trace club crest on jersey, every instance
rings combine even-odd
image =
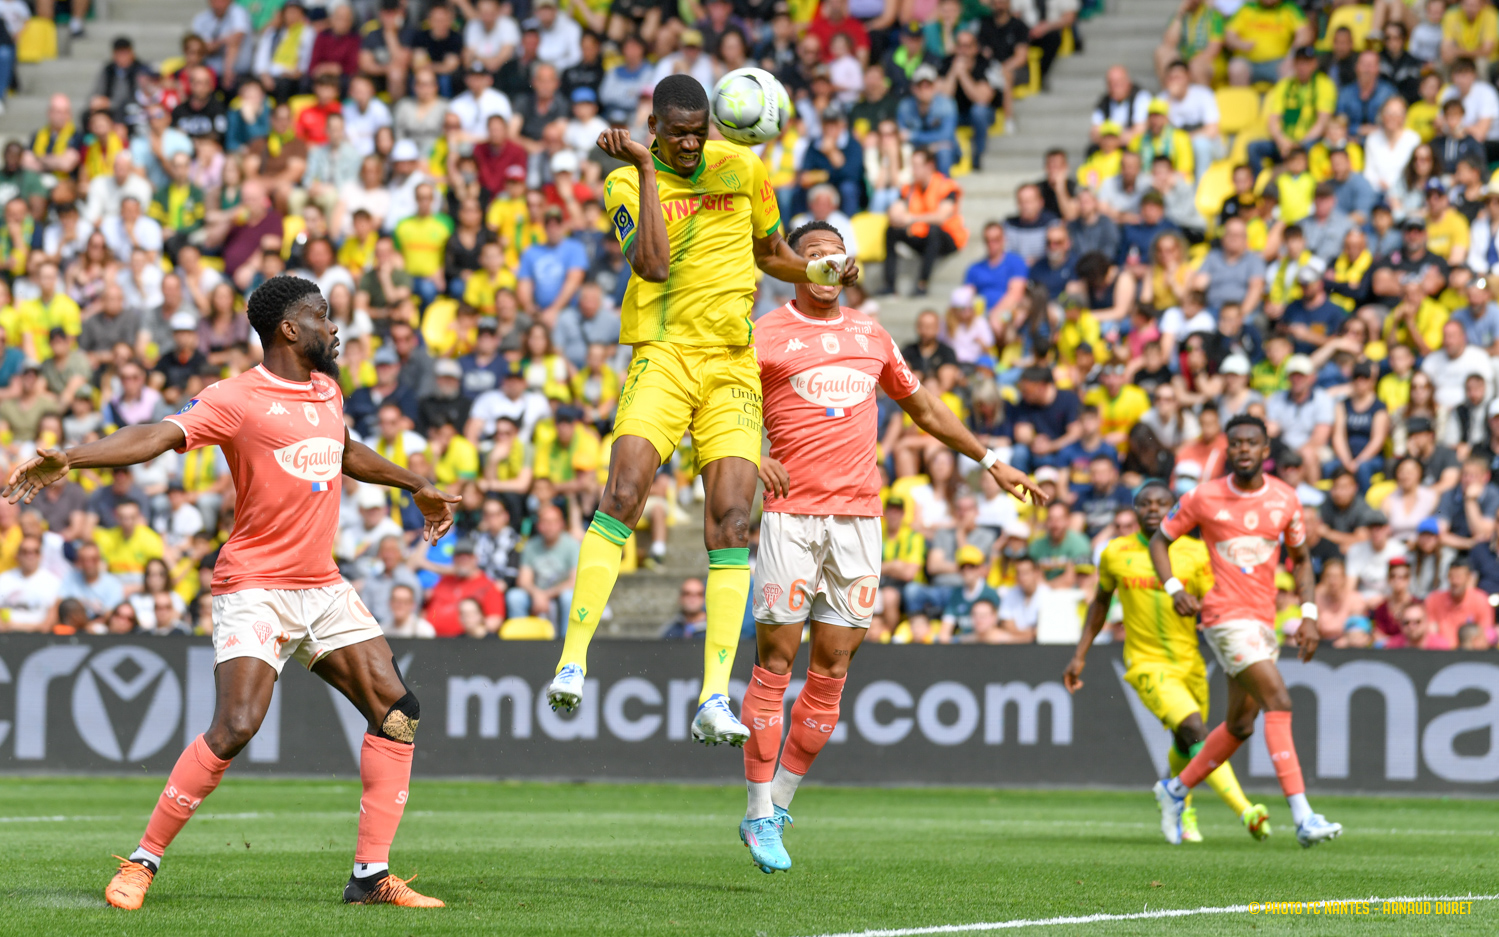
[[[1283,511],[1277,510],[1272,510],[1270,513],[1270,521],[1272,528],[1278,528],[1280,525],[1284,517]]]
[[[305,419],[313,426],[317,426],[320,422],[320,418],[315,405],[309,402],[304,402],[302,406]]]
[[[1245,513],[1244,520],[1245,527],[1250,530],[1255,530],[1259,525],[1259,519],[1258,514],[1255,510],[1250,510]]]
[[[854,333],[854,339],[861,349],[861,350],[867,352],[868,350],[868,339],[864,334]]]
[[[840,345],[837,336],[825,333],[821,335],[821,341],[823,349],[827,354],[838,354],[840,350]]]
[[[176,415],[185,414],[200,402],[200,398],[193,398],[186,402],[176,413]]]

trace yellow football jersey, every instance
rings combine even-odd
[[[752,238],[769,236],[780,228],[780,217],[775,193],[768,181],[764,164],[746,149],[727,142],[708,141],[696,171],[689,177],[682,177],[659,160],[655,160],[657,187],[672,252],[667,282],[655,284],[633,276],[623,301],[621,342],[627,344],[654,341],[696,346],[744,346],[752,343],[751,316],[757,277]],[[638,232],[639,176],[635,167],[626,166],[611,173],[605,183],[606,213],[622,246],[627,249]]]
[[[1185,664],[1199,658],[1196,621],[1177,614],[1154,569],[1146,539],[1139,533],[1113,539],[1103,550],[1099,568],[1099,587],[1118,592],[1123,609],[1125,633],[1124,659],[1128,667],[1146,660]],[[1199,598],[1213,587],[1208,550],[1199,539],[1182,536],[1171,544],[1170,551],[1173,572],[1188,591]]]

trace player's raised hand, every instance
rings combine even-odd
[[[1173,596],[1173,606],[1178,615],[1185,617],[1194,617],[1200,612],[1200,602],[1198,598],[1183,589]]]
[[[1064,672],[1063,681],[1065,687],[1069,693],[1074,693],[1085,685],[1080,676],[1085,666],[1085,659],[1075,656],[1070,661]]]
[[[759,470],[759,477],[767,492],[777,497],[786,497],[789,492],[789,475],[781,463],[767,455],[762,458]]]
[[[20,501],[28,505],[43,488],[67,476],[69,469],[69,460],[65,453],[56,449],[39,449],[36,456],[18,465],[10,474],[4,495],[12,505]]]
[[[642,170],[651,167],[652,155],[647,147],[632,140],[628,130],[623,128],[612,128],[601,133],[597,141],[597,146],[612,158],[633,165]]]
[[[413,499],[425,519],[423,539],[430,543],[436,543],[453,525],[452,505],[461,502],[461,496],[446,493],[429,484],[413,494]]]
[[[1034,505],[1044,505],[1047,500],[1045,493],[1034,484],[1027,474],[1005,463],[997,462],[987,470],[1002,489],[1023,502],[1029,498]]]
[[[1307,662],[1311,660],[1320,642],[1320,631],[1316,620],[1303,619],[1294,637],[1299,649],[1298,657],[1301,662]]]

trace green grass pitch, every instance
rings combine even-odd
[[[0,886],[0,933],[24,935],[440,935],[732,935],[778,937],[1234,904],[1272,900],[1499,893],[1499,811],[1487,801],[1316,797],[1315,806],[1348,828],[1343,838],[1307,852],[1296,846],[1283,801],[1265,795],[1277,831],[1268,843],[1252,842],[1221,802],[1197,794],[1205,844],[1172,848],[1162,842],[1150,793],[926,789],[806,788],[798,795],[787,843],[796,865],[791,873],[767,876],[754,869],[736,834],[745,796],[734,787],[415,782],[391,868],[450,905],[441,911],[345,907],[339,902],[352,857],[359,787],[356,781],[226,780],[177,840],[141,912],[118,912],[101,899],[117,854],[131,851],[162,785],[162,779],[10,779],[0,782],[0,850],[6,871]],[[1266,918],[1243,913],[1025,928],[1026,934],[1492,934],[1499,931],[1499,901],[1476,902],[1469,917]]]

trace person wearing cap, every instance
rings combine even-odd
[[[903,97],[908,94],[917,68],[924,64],[930,64],[935,68],[936,63],[931,61],[926,49],[925,28],[923,23],[913,20],[899,27],[899,43],[886,51],[881,66],[889,82],[889,93],[898,97]]]
[[[904,135],[913,146],[926,148],[934,155],[938,172],[947,175],[959,156],[956,134],[958,115],[956,103],[940,82],[939,70],[933,65],[923,63],[912,72],[909,92],[898,105],[896,120]]]
[[[561,208],[549,204],[543,211],[542,220],[547,242],[529,247],[522,253],[517,274],[516,295],[524,312],[550,326],[554,325],[561,310],[573,303],[589,266],[586,251],[578,240],[570,236]]]
[[[958,549],[955,558],[962,580],[961,586],[948,591],[948,598],[941,615],[941,626],[936,639],[938,643],[972,642],[974,638],[973,605],[985,601],[997,609],[1000,605],[1000,595],[984,580],[988,570],[988,563],[982,550],[975,546],[966,545]]]
[[[1321,478],[1321,468],[1327,457],[1323,452],[1329,445],[1335,416],[1332,401],[1325,391],[1316,386],[1314,363],[1305,355],[1294,353],[1285,365],[1290,389],[1273,393],[1266,403],[1265,416],[1270,435],[1277,442],[1277,451],[1286,449],[1298,452],[1304,460],[1308,480],[1314,483]]]
[[[1329,300],[1324,282],[1325,264],[1318,258],[1312,257],[1299,267],[1296,277],[1302,293],[1301,297],[1286,306],[1280,323],[1294,339],[1296,353],[1310,355],[1335,337],[1347,316],[1343,309]]]
[[[1462,265],[1466,258],[1470,241],[1470,227],[1466,218],[1453,206],[1445,185],[1440,179],[1435,177],[1428,180],[1425,188],[1427,248],[1435,255],[1455,266]]]
[[[1155,161],[1162,160],[1169,162],[1184,178],[1193,179],[1196,173],[1195,158],[1191,139],[1186,132],[1171,125],[1169,120],[1170,106],[1164,98],[1153,98],[1147,106],[1147,119],[1142,130],[1133,136],[1128,145],[1130,150],[1142,154],[1142,168],[1149,172]]]
[[[418,400],[418,415],[417,426],[422,432],[430,434],[436,428],[447,422],[460,429],[465,425],[473,402],[462,394],[463,368],[459,361],[449,358],[439,358],[433,363],[434,383],[434,392]]]
[[[458,115],[466,143],[478,144],[487,141],[494,143],[489,127],[490,121],[498,116],[507,126],[513,115],[510,103],[504,94],[494,88],[492,75],[482,62],[476,59],[463,72],[465,90],[449,102],[449,110]],[[501,150],[506,140],[503,136],[499,142]],[[490,191],[499,191],[497,187]]]
[[[1259,165],[1263,158],[1277,162],[1288,156],[1295,146],[1306,147],[1320,140],[1336,107],[1337,91],[1332,79],[1319,70],[1315,49],[1308,44],[1295,49],[1291,74],[1279,80],[1265,99],[1265,110],[1270,139],[1250,143],[1248,157],[1251,165]],[[1292,9],[1293,5],[1277,1],[1276,5],[1283,9]]]
[[[1265,293],[1265,262],[1259,254],[1248,250],[1247,226],[1243,218],[1232,218],[1224,225],[1219,246],[1210,251],[1193,279],[1193,287],[1207,293],[1209,308],[1217,308],[1228,302],[1237,302],[1247,314],[1257,311]]]
[[[210,363],[200,347],[198,318],[191,313],[179,312],[171,315],[168,325],[172,332],[174,342],[172,351],[161,355],[153,368],[153,376],[159,375],[162,383],[163,394],[172,402],[176,401],[194,378],[200,378],[211,373]],[[70,399],[70,395],[65,395],[63,399]]]

